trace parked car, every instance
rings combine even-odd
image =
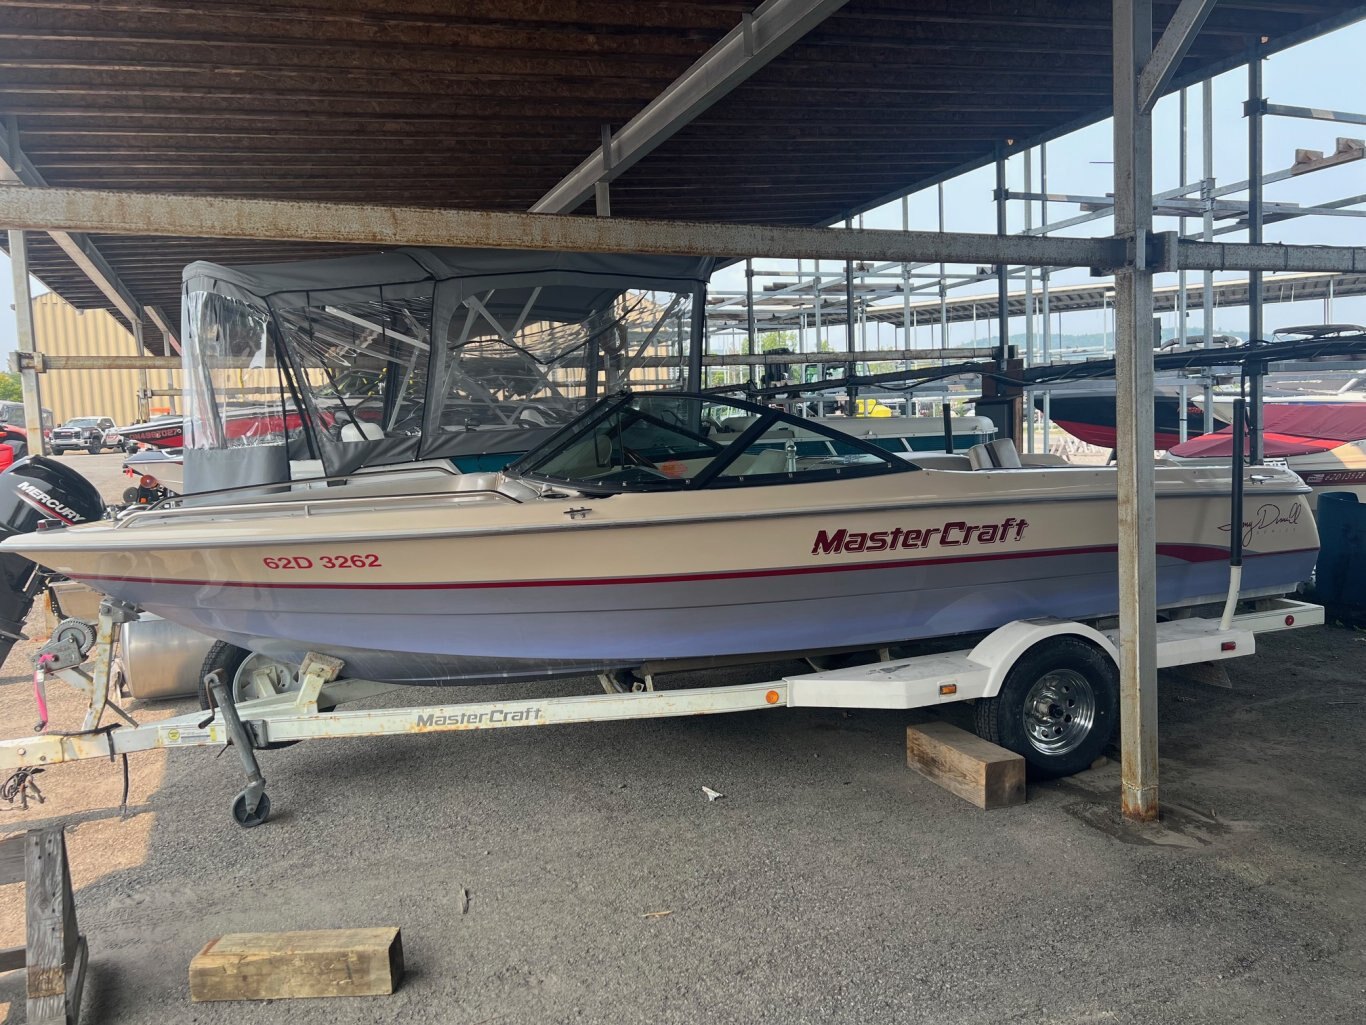
[[[0,400],[0,428],[15,427],[26,437],[24,404],[18,401]],[[41,411],[41,415],[44,438],[49,441],[55,424],[53,411],[45,407]]]
[[[120,450],[123,444],[114,421],[108,417],[92,417],[76,417],[53,429],[51,436],[51,447],[53,454],[59,455],[70,450],[83,449],[92,454],[97,454],[106,449]]]

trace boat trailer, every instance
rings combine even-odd
[[[137,618],[137,609],[113,599],[105,599],[94,629],[57,631],[36,657],[35,688],[43,720],[45,680],[55,677],[87,694],[87,710],[81,728],[70,732],[48,730],[27,738],[0,740],[0,768],[9,774],[85,759],[108,759],[141,751],[233,745],[248,782],[232,803],[233,819],[247,828],[266,822],[271,809],[256,752],[305,739],[383,736],[674,717],[795,707],[884,709],[910,709],[998,697],[1010,669],[1043,645],[1081,641],[1116,659],[1119,632],[1052,618],[1015,621],[999,628],[971,648],[737,685],[656,690],[650,677],[630,692],[616,692],[606,677],[600,694],[341,711],[345,702],[400,688],[392,684],[342,678],[342,660],[310,653],[287,690],[277,691],[270,669],[257,670],[245,684],[255,696],[234,699],[235,685],[216,671],[205,678],[217,708],[141,725],[114,701],[120,670],[117,647],[118,625]],[[1323,624],[1323,607],[1284,598],[1249,602],[1250,610],[1223,619],[1190,616],[1157,623],[1158,668],[1210,663],[1255,653],[1256,634]],[[105,722],[108,713],[123,721]]]

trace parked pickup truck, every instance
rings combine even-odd
[[[59,455],[70,450],[83,449],[92,454],[98,454],[105,449],[120,450],[123,444],[114,421],[108,417],[92,417],[75,417],[52,430],[50,443],[53,454]]]

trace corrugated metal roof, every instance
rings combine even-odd
[[[757,5],[752,2],[685,0],[291,0],[211,3],[170,0],[12,0],[0,22],[0,114],[14,118],[22,149],[52,185],[514,210],[525,210],[597,147],[604,122],[620,127]],[[1107,115],[1110,95],[1110,5],[1094,0],[854,0],[613,184],[613,213],[630,216],[821,224],[990,161],[999,143],[1047,139]],[[1242,62],[1262,36],[1269,52],[1366,15],[1366,6],[1344,0],[1220,0],[1182,66],[1177,80],[1194,80]],[[139,300],[178,315],[180,267],[198,257],[225,264],[319,256],[336,250],[315,245],[108,237],[95,240]],[[34,273],[78,307],[106,307],[106,300],[50,241],[40,235],[30,243]],[[1159,30],[1177,5],[1154,3]]]

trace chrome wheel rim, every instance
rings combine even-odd
[[[1064,755],[1076,749],[1090,733],[1095,723],[1096,697],[1090,682],[1081,674],[1069,669],[1056,669],[1039,678],[1030,689],[1023,704],[1022,719],[1028,741],[1033,748],[1047,755]]]

